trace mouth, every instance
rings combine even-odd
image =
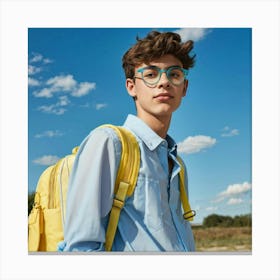
[[[154,99],[161,101],[167,101],[174,98],[173,96],[167,93],[161,93],[159,94],[155,96],[154,95]]]

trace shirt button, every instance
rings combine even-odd
[[[167,146],[167,142],[165,141],[164,140],[161,144],[162,146],[166,148]]]

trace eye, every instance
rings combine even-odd
[[[175,78],[181,78],[183,76],[183,72],[179,69],[172,69],[169,74],[170,77]]]
[[[158,71],[155,69],[147,69],[143,72],[143,76],[146,78],[154,78],[158,76]]]

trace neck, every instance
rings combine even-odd
[[[162,117],[150,115],[143,115],[138,113],[138,115],[137,116],[142,120],[156,133],[162,138],[165,139],[170,125],[171,120],[171,116],[164,116]]]

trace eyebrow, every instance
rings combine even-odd
[[[182,68],[182,66],[178,65],[172,65],[165,68],[161,68],[155,65],[149,64],[151,65],[147,65],[147,66],[143,68],[149,67],[153,67],[163,69],[167,69],[173,67],[177,67]]]

